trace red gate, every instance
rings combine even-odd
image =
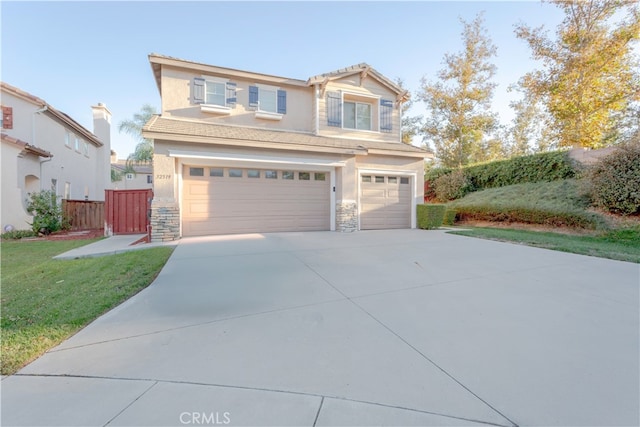
[[[151,189],[145,189],[141,190],[105,190],[105,235],[130,234],[149,234],[150,217],[149,214],[153,193]]]

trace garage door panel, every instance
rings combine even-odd
[[[322,181],[313,179],[313,172],[310,180],[282,180],[282,172],[278,172],[278,179],[267,179],[264,172],[260,171],[260,178],[249,178],[245,168],[241,179],[228,177],[228,169],[224,170],[225,177],[209,177],[207,167],[204,177],[189,177],[189,167],[185,167],[183,185],[183,236],[262,232],[330,230],[330,188],[328,180]]]
[[[389,180],[389,176],[371,175],[370,182],[366,182],[361,176],[360,219],[360,229],[374,229],[410,228],[411,224],[411,187],[409,179],[404,185],[396,176]]]

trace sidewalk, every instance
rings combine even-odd
[[[146,249],[154,247],[170,245],[177,245],[177,241],[160,243],[143,243],[133,244],[147,236],[144,234],[136,234],[134,235],[124,235],[112,236],[94,243],[70,250],[54,257],[54,259],[74,259],[96,257],[121,253],[129,251]]]

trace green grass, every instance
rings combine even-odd
[[[0,244],[2,258],[0,277],[2,281],[1,300],[2,307],[1,374],[6,375],[11,374],[79,330],[97,317],[129,298],[150,284],[165,264],[173,249],[168,247],[161,247],[96,258],[72,260],[52,260],[53,256],[96,240],[75,241],[4,241]]]
[[[570,235],[547,232],[540,232],[524,230],[488,228],[473,228],[467,231],[451,231],[452,234],[502,241],[513,242],[538,247],[561,251],[631,262],[640,263],[640,227],[635,227],[599,233],[595,235]]]
[[[447,205],[458,212],[458,219],[467,220],[493,221],[504,222],[517,222],[555,226],[565,226],[589,229],[606,229],[607,225],[603,216],[588,210],[590,202],[583,189],[580,181],[572,179],[556,181],[520,184],[485,190],[471,193],[461,199],[452,202]]]

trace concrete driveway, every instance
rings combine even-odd
[[[184,238],[155,282],[147,289],[99,319],[60,346],[2,382],[2,425],[299,425],[303,426],[346,425],[639,425],[639,403],[639,265],[451,235],[440,231],[400,230],[345,234],[328,232]]]

